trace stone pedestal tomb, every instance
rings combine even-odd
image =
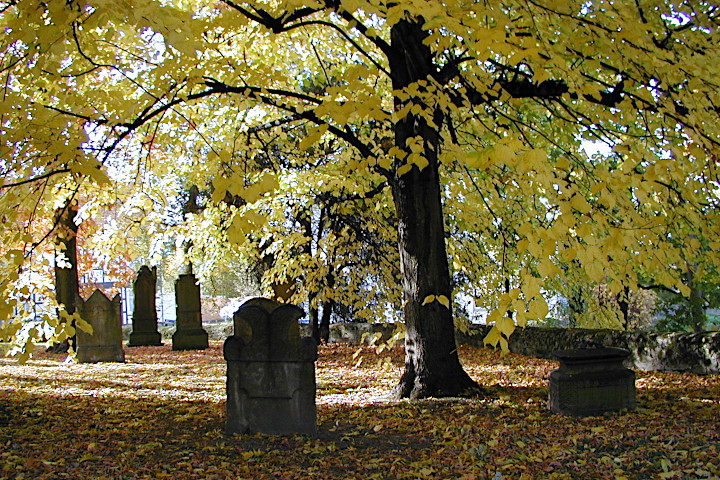
[[[158,321],[156,307],[156,268],[151,269],[144,265],[139,271],[135,281],[133,290],[134,296],[134,308],[132,322],[133,329],[129,337],[128,346],[155,346],[162,345],[160,333],[158,331]]]
[[[300,337],[298,323],[304,312],[297,306],[279,303],[265,298],[254,298],[245,302],[234,315],[234,335],[227,339],[224,346],[224,356],[227,362],[227,424],[226,429],[227,433],[302,434],[313,434],[317,433],[315,395],[315,361],[317,357],[317,345],[311,337]]]
[[[631,354],[626,349],[604,347],[600,348],[575,349],[558,351],[554,354],[560,362],[560,368],[550,372],[549,391],[549,407],[552,412],[576,416],[590,416],[599,415],[605,412],[627,409],[634,409],[636,404],[635,391],[635,375],[633,371],[624,367],[622,362]]]
[[[208,348],[208,335],[202,326],[200,287],[194,275],[191,273],[180,275],[175,284],[176,308],[176,331],[172,337],[172,350],[182,350],[203,349]]]
[[[121,312],[121,303],[119,293],[110,301],[100,290],[96,290],[86,302],[78,301],[78,312],[83,320],[89,323],[93,329],[92,335],[77,328],[77,360],[82,363],[109,362],[124,362],[125,357],[122,345]]]

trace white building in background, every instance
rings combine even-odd
[[[156,309],[159,326],[175,324],[176,318],[176,310],[175,297],[174,293],[164,293],[158,290],[156,293]],[[132,287],[126,287],[121,290],[121,300],[123,324],[131,324],[134,307],[134,293]]]
[[[174,324],[176,319],[176,312],[175,297],[174,293],[163,293],[159,284],[156,294],[156,308],[159,325]],[[81,277],[79,281],[81,287],[84,285],[91,284],[103,288],[111,288],[115,286],[115,280],[101,269],[94,269]],[[127,325],[132,323],[132,317],[134,309],[134,294],[132,285],[120,289],[121,300],[122,320],[122,325]]]
[[[482,307],[477,306],[474,297],[460,293],[456,294],[454,299],[456,304],[468,317],[468,318],[472,324],[478,324],[485,325],[489,311]]]

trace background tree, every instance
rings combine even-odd
[[[382,319],[397,303],[397,286],[396,242],[392,212],[387,206],[389,193],[383,181],[354,173],[339,178],[335,173],[337,166],[348,158],[347,152],[334,146],[337,142],[330,141],[294,150],[278,151],[256,160],[273,166],[277,174],[278,189],[258,196],[245,192],[244,196],[250,200],[234,213],[242,220],[250,213],[265,219],[263,227],[247,235],[246,257],[263,257],[263,283],[268,292],[271,285],[292,285],[292,303],[307,303],[313,334],[318,341],[328,339],[330,319],[342,312],[356,321]],[[285,142],[302,143],[303,135],[286,137]],[[237,234],[237,228],[245,226],[241,223],[229,227],[231,236]],[[312,161],[312,170],[306,167]],[[299,163],[297,157],[305,157]]]
[[[54,267],[55,293],[56,300],[62,309],[57,313],[63,312],[71,315],[76,312],[77,302],[81,302],[78,269],[77,237],[79,226],[76,222],[78,210],[76,202],[72,197],[57,211],[56,222],[56,259]],[[74,335],[63,342],[51,346],[52,350],[56,352],[67,352],[70,347],[74,348],[75,337]],[[63,318],[59,316],[58,321],[63,322]],[[75,324],[71,322],[71,328],[75,328]]]
[[[308,202],[292,205],[286,194],[276,196],[272,202],[300,209],[294,225],[286,223],[269,228],[265,238],[276,240],[270,247],[275,253],[275,263],[268,276],[275,279],[279,273],[299,280],[297,301],[308,301],[311,310],[320,310],[317,327],[313,329],[318,340],[328,341],[330,319],[344,311],[355,321],[382,321],[389,311],[395,311],[398,304],[396,242],[392,218],[387,217],[388,209],[377,209],[373,205],[381,206],[388,201],[382,199],[383,185],[361,194],[351,193],[354,189],[345,190],[346,186],[352,186],[351,178],[344,178],[345,188],[324,184],[322,175],[315,171],[312,176],[317,185],[310,184],[311,179],[297,178],[308,196],[297,200]],[[288,243],[292,230],[302,232],[302,236]],[[283,209],[266,205],[265,210],[268,215]],[[331,177],[324,180],[333,182]]]

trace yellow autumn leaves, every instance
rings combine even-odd
[[[433,302],[437,302],[446,308],[450,308],[450,302],[447,296],[443,295],[435,295],[431,294],[426,296],[423,300],[421,304],[422,306],[427,305]]]
[[[217,203],[224,199],[226,195],[238,196],[247,204],[253,204],[264,196],[274,191],[279,185],[277,178],[274,174],[266,172],[257,176],[255,181],[249,181],[240,175],[235,175],[230,177],[218,176],[213,181],[214,190],[211,197],[213,202]],[[228,241],[235,243],[243,243],[246,239],[247,235],[261,228],[266,221],[265,217],[254,209],[241,207],[235,214],[228,230]]]

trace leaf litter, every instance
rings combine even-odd
[[[62,355],[42,354],[22,366],[9,359],[0,359],[0,479],[300,479],[311,478],[334,479],[540,479],[720,479],[720,434],[716,425],[720,416],[720,377],[686,373],[637,372],[637,410],[578,419],[554,414],[547,409],[548,375],[557,363],[514,354],[502,356],[494,350],[460,347],[460,355],[467,372],[487,389],[487,397],[398,401],[391,394],[402,369],[402,348],[395,348],[378,355],[373,348],[346,345],[336,344],[320,346],[317,366],[318,436],[225,435],[225,364],[220,343],[214,341],[208,350],[175,352],[169,346],[126,348],[126,364],[66,364]]]

